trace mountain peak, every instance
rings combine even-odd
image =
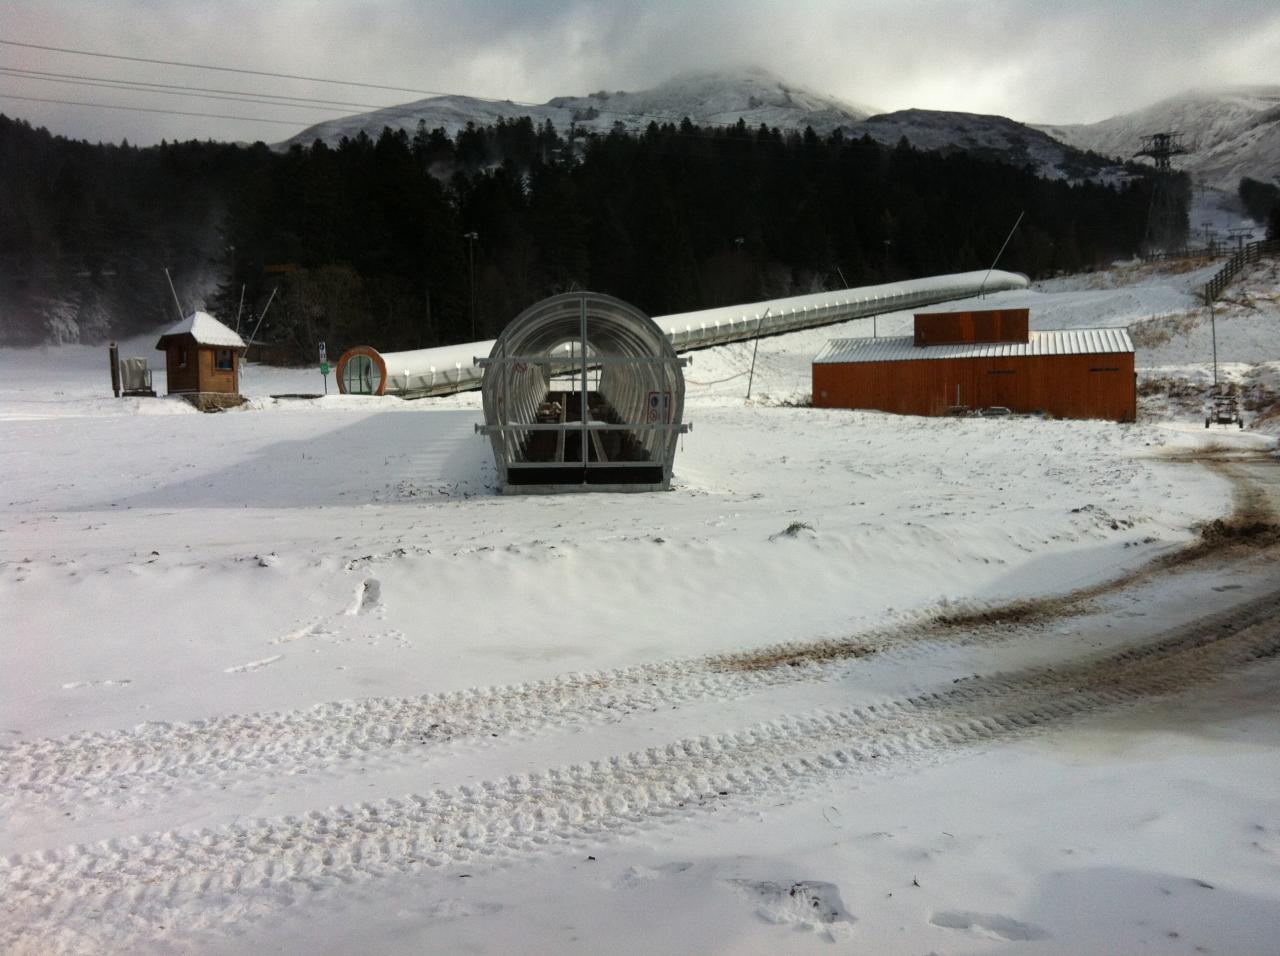
[[[548,120],[566,131],[572,124],[584,131],[608,131],[620,122],[626,130],[643,130],[650,122],[679,123],[686,117],[699,126],[729,126],[741,119],[751,128],[763,124],[785,130],[801,130],[810,125],[821,134],[856,123],[876,111],[787,82],[764,67],[749,65],[736,68],[683,73],[646,90],[609,92],[602,90],[585,95],[556,97],[541,105],[521,105],[456,95],[436,97],[316,124],[280,145],[285,148],[295,143],[307,145],[319,138],[332,145],[344,136],[355,136],[362,130],[375,138],[384,126],[413,130],[421,120],[430,129],[441,127],[452,136],[470,121],[482,126],[504,118],[529,116],[537,126]]]

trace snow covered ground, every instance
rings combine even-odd
[[[750,344],[695,352],[673,492],[653,495],[498,496],[476,394],[406,403],[392,398],[271,399],[323,389],[318,372],[248,368],[245,409],[203,416],[177,400],[109,398],[105,349],[0,350],[0,601],[7,610],[0,684],[0,947],[4,952],[827,952],[925,953],[1268,952],[1280,936],[1280,730],[1276,550],[1202,539],[1198,527],[1239,508],[1271,521],[1276,427],[1205,431],[1198,406],[1151,393],[1136,425],[1020,419],[938,420],[806,408],[811,358],[827,338],[904,332],[910,316],[894,315],[762,340],[750,404],[744,401]],[[1031,306],[1033,328],[1134,325],[1143,378],[1203,382],[1209,354],[1191,290],[1214,270],[1136,266],[987,297],[989,306]],[[1280,317],[1273,263],[1245,276],[1216,315],[1219,355],[1233,379],[1277,381]],[[146,339],[120,351],[156,357]]]

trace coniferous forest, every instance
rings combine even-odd
[[[233,321],[244,289],[244,315],[255,318],[277,292],[257,338],[287,347],[298,360],[312,359],[318,339],[336,351],[361,342],[391,351],[492,337],[521,310],[546,295],[580,287],[613,294],[655,315],[842,287],[989,267],[1021,211],[1026,214],[998,266],[1037,277],[1085,269],[1138,253],[1146,225],[1152,183],[1139,167],[1123,185],[1042,180],[1030,169],[972,157],[804,132],[653,124],[643,133],[584,137],[522,119],[447,135],[442,130],[394,131],[277,153],[266,146],[192,141],[146,148],[73,142],[0,115],[0,307],[11,342],[72,338],[89,341],[153,330],[173,320],[175,310],[162,268],[169,267],[181,296]]]

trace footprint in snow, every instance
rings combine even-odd
[[[756,914],[767,922],[788,925],[817,932],[832,942],[844,939],[851,935],[855,917],[846,910],[837,885],[820,881],[785,882],[734,880],[733,884],[745,895],[756,903]]]
[[[277,638],[273,639],[270,643],[277,644],[290,643],[314,635],[323,635],[329,633],[320,623],[313,623],[297,629]]]
[[[689,862],[673,862],[656,867],[647,867],[639,865],[631,866],[616,879],[613,884],[613,889],[631,889],[657,880],[664,877],[673,876],[691,869],[693,864]]]
[[[364,614],[377,609],[381,606],[381,589],[380,582],[374,578],[369,578],[362,582],[356,589],[351,603],[343,613],[349,616]]]
[[[947,911],[933,914],[930,918],[930,923],[940,927],[959,930],[968,930],[981,937],[1011,941],[1036,941],[1049,939],[1051,935],[1040,927],[997,914],[986,914],[964,911]]]
[[[226,668],[223,672],[228,674],[249,672],[272,664],[282,659],[284,655],[275,655],[270,657]]]

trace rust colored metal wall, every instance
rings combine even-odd
[[[943,415],[955,404],[976,408],[1004,406],[1016,412],[1043,412],[1059,418],[1134,420],[1136,413],[1136,385],[1133,353],[1088,354],[1001,358],[929,359],[902,361],[813,364],[813,402],[815,407],[870,409],[912,415]]]
[[[927,346],[948,344],[1017,342],[1027,343],[1029,334],[1029,308],[936,313],[919,313],[915,315],[915,346]]]

